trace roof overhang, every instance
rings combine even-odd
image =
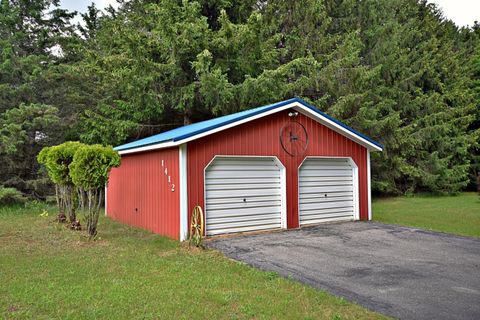
[[[251,121],[277,113],[291,108],[309,117],[323,125],[346,137],[363,146],[371,151],[383,151],[382,145],[357,132],[353,129],[320,111],[314,107],[309,105],[299,98],[288,100],[293,102],[284,104],[275,108],[262,112],[240,120],[207,130],[203,132],[186,137],[143,146],[118,151],[120,155],[149,151],[179,146],[185,143],[211,135]]]

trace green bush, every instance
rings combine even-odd
[[[84,145],[79,142],[69,141],[56,146],[50,147],[46,147],[42,149],[37,158],[38,162],[46,167],[49,175],[53,182],[60,185],[65,185],[69,184],[73,185],[71,178],[69,174],[69,165],[72,163],[75,152]]]
[[[120,164],[120,157],[117,151],[110,147],[106,147],[97,144],[95,145],[85,145],[78,149],[75,154],[72,162],[69,168],[70,172],[70,176],[75,185],[87,191],[95,189],[103,189],[107,183],[109,173],[112,167],[118,167]]]
[[[69,172],[71,179],[77,188],[79,188],[85,192],[87,196],[87,203],[88,209],[86,213],[87,225],[87,231],[92,239],[97,235],[97,226],[100,209],[103,202],[104,189],[108,182],[109,173],[112,168],[120,166],[120,155],[111,147],[105,147],[101,145],[84,145],[77,150],[69,167]]]
[[[12,204],[19,203],[23,203],[27,200],[26,199],[21,192],[14,188],[5,187],[0,185],[0,205]]]
[[[56,190],[60,214],[66,213],[72,225],[77,225],[75,210],[78,202],[77,195],[77,190],[70,176],[69,167],[73,160],[75,153],[84,145],[79,142],[73,142],[69,141],[56,146],[48,147],[43,148],[37,157],[37,161],[45,166],[49,176],[53,182],[57,185]]]
[[[120,165],[120,155],[111,147],[105,147],[101,145],[87,145],[77,142],[66,142],[57,146],[49,147],[44,148],[38,155],[37,159],[39,163],[44,165],[50,178],[56,185],[56,189],[57,201],[61,214],[66,211],[69,217],[72,228],[81,227],[76,219],[75,209],[79,204],[82,211],[87,207],[86,215],[87,231],[91,238],[95,237],[100,208],[103,203],[104,194],[104,189],[108,181],[109,173],[112,167],[116,167]]]

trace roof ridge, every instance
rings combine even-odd
[[[158,144],[170,142],[176,142],[202,134],[212,130],[220,128],[261,114],[273,110],[296,102],[306,107],[346,130],[376,146],[382,150],[384,146],[369,137],[362,134],[338,120],[319,110],[298,97],[295,97],[290,99],[250,109],[246,109],[235,113],[209,119],[172,129],[155,135],[134,141],[113,148],[118,151],[125,151]]]

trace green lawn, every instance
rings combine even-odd
[[[425,229],[467,236],[480,237],[480,198],[478,194],[471,192],[453,196],[436,197],[430,196],[401,197],[373,200],[373,220],[385,223],[417,227]]]
[[[30,318],[39,319],[183,319],[270,319],[274,318],[295,319],[380,319],[384,317],[341,299],[268,272],[263,272],[228,259],[216,251],[191,249],[174,241],[102,218],[99,226],[100,240],[88,243],[82,233],[71,231],[52,221],[53,213],[46,217],[39,217],[46,206],[30,204],[27,208],[0,207],[0,319]]]

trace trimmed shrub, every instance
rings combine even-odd
[[[87,196],[87,210],[86,214],[87,222],[87,228],[90,238],[94,238],[97,233],[97,226],[100,209],[103,203],[104,189],[108,182],[109,173],[112,168],[120,166],[120,155],[111,147],[106,147],[99,145],[84,145],[77,150],[69,167],[70,176],[74,184],[85,192]]]
[[[5,205],[12,204],[23,203],[27,200],[26,199],[20,191],[14,188],[9,187],[5,187],[1,185],[0,186],[0,205]]]
[[[79,224],[76,219],[76,209],[78,201],[76,188],[70,176],[69,167],[73,160],[75,152],[85,145],[79,142],[66,142],[56,146],[43,148],[37,157],[37,161],[45,166],[49,176],[56,185],[57,202],[59,207],[59,214],[61,215],[65,213],[67,215],[72,226]]]

